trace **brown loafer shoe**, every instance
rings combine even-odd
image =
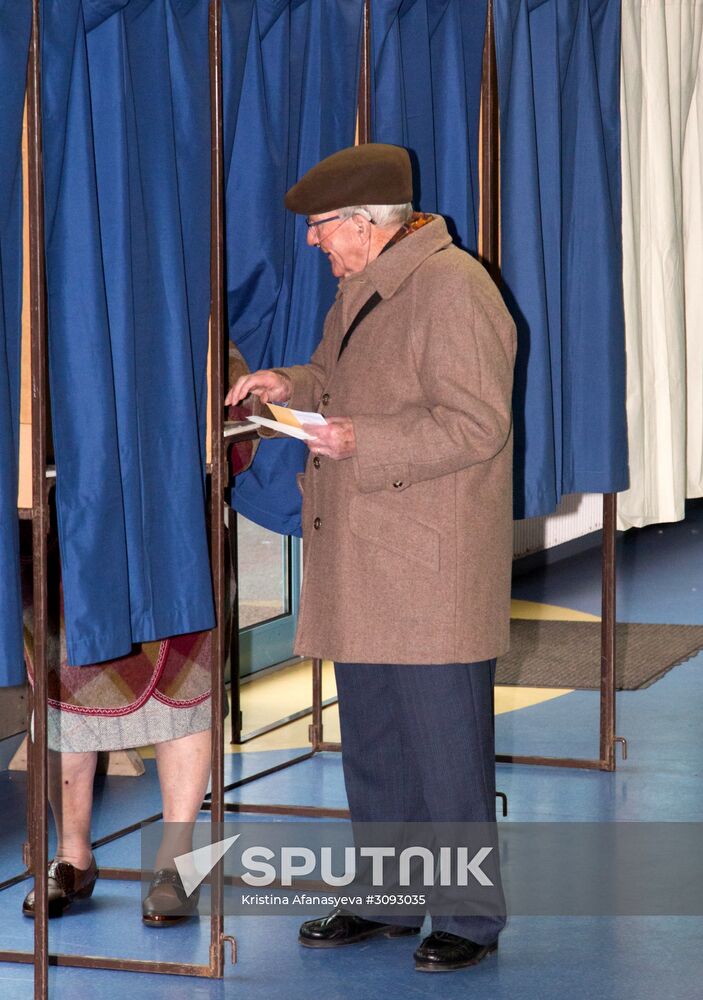
[[[353,944],[375,936],[383,936],[391,938],[415,935],[419,933],[419,927],[390,924],[368,920],[345,910],[337,909],[325,917],[304,922],[299,929],[299,943],[307,947],[320,948],[330,948]]]
[[[154,873],[149,887],[149,891],[142,904],[142,920],[147,926],[162,927],[177,924],[196,915],[200,892],[199,887],[188,897],[179,874],[173,869],[164,868]]]
[[[74,900],[89,898],[92,894],[99,873],[94,858],[91,857],[90,866],[84,870],[76,868],[68,862],[54,859],[50,862],[48,869],[48,917],[61,917]],[[24,915],[33,918],[35,913],[35,893],[32,889],[23,901],[22,910]]]

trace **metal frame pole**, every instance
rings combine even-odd
[[[371,0],[365,0],[363,13],[359,81],[357,104],[357,116],[358,138],[359,144],[365,144],[371,141],[372,132],[371,89]]]
[[[238,516],[236,510],[230,508],[228,512],[228,535],[230,570],[234,591],[230,598],[231,612],[231,627],[229,648],[231,707],[230,732],[230,745],[243,744],[241,698],[241,661],[239,637],[240,625],[240,604],[238,558]]]
[[[493,11],[493,0],[488,0],[483,57],[481,92],[481,175],[480,198],[480,251],[481,259],[494,281],[499,285],[500,279],[500,201],[499,188],[500,176],[499,104]]]
[[[616,735],[616,629],[616,524],[617,494],[603,494],[603,525],[601,547],[601,650],[600,691],[599,755],[597,759],[504,755],[497,755],[495,760],[502,762],[611,771],[616,769],[615,745],[620,743],[623,760],[627,759],[627,742],[625,738]]]
[[[212,714],[211,736],[212,756],[211,793],[211,841],[221,840],[224,817],[224,679],[226,618],[225,595],[225,542],[224,519],[225,461],[224,439],[225,329],[224,191],[221,24],[221,0],[210,0],[209,15],[209,48],[211,127],[211,227],[210,398],[211,430],[210,515],[211,563],[216,619],[213,640],[211,700]],[[224,902],[223,863],[221,859],[213,870],[211,886],[211,915],[210,972],[213,977],[222,978],[224,971]],[[234,953],[234,939],[230,939]]]
[[[357,102],[357,131],[359,144],[366,144],[372,140],[371,91],[371,0],[365,0],[363,14],[358,93]],[[309,729],[309,737],[314,751],[341,751],[341,743],[326,743],[323,738],[322,697],[322,660],[312,659],[312,723]],[[327,704],[334,704],[337,699],[332,699]]]
[[[49,527],[48,491],[45,474],[46,460],[47,395],[46,390],[46,304],[44,242],[44,205],[41,112],[41,57],[39,0],[32,0],[32,21],[27,85],[28,125],[28,178],[30,261],[30,285],[32,456],[32,529],[35,680],[33,698],[33,732],[28,743],[28,755],[32,761],[28,794],[31,815],[29,865],[34,875],[35,905],[34,941],[34,1000],[44,1000],[48,995],[48,838],[47,695],[47,565],[47,538]]]
[[[616,714],[616,530],[617,495],[611,493],[603,495],[602,572],[601,653],[600,744],[600,758],[604,763],[604,770],[615,771],[615,743],[621,742],[623,758],[627,758],[627,745],[624,738],[615,736]]]

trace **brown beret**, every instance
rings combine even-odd
[[[412,176],[410,160],[407,151],[402,147],[377,143],[368,143],[343,149],[324,159],[306,173],[285,195],[285,207],[296,213],[306,215],[319,214],[345,207],[370,204],[401,204],[412,202]]]

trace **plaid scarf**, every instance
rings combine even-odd
[[[408,236],[409,236],[427,224],[434,220],[433,214],[414,212],[411,217],[390,239],[384,246],[380,252],[382,254]]]

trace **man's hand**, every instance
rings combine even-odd
[[[350,418],[342,417],[328,417],[326,425],[302,425],[311,438],[306,443],[313,454],[340,460],[348,458],[354,455],[356,451],[356,446],[353,423]]]
[[[251,374],[240,377],[230,389],[225,399],[225,405],[235,405],[250,394],[254,394],[264,403],[285,403],[292,397],[292,384],[288,376],[271,370],[260,370]]]

